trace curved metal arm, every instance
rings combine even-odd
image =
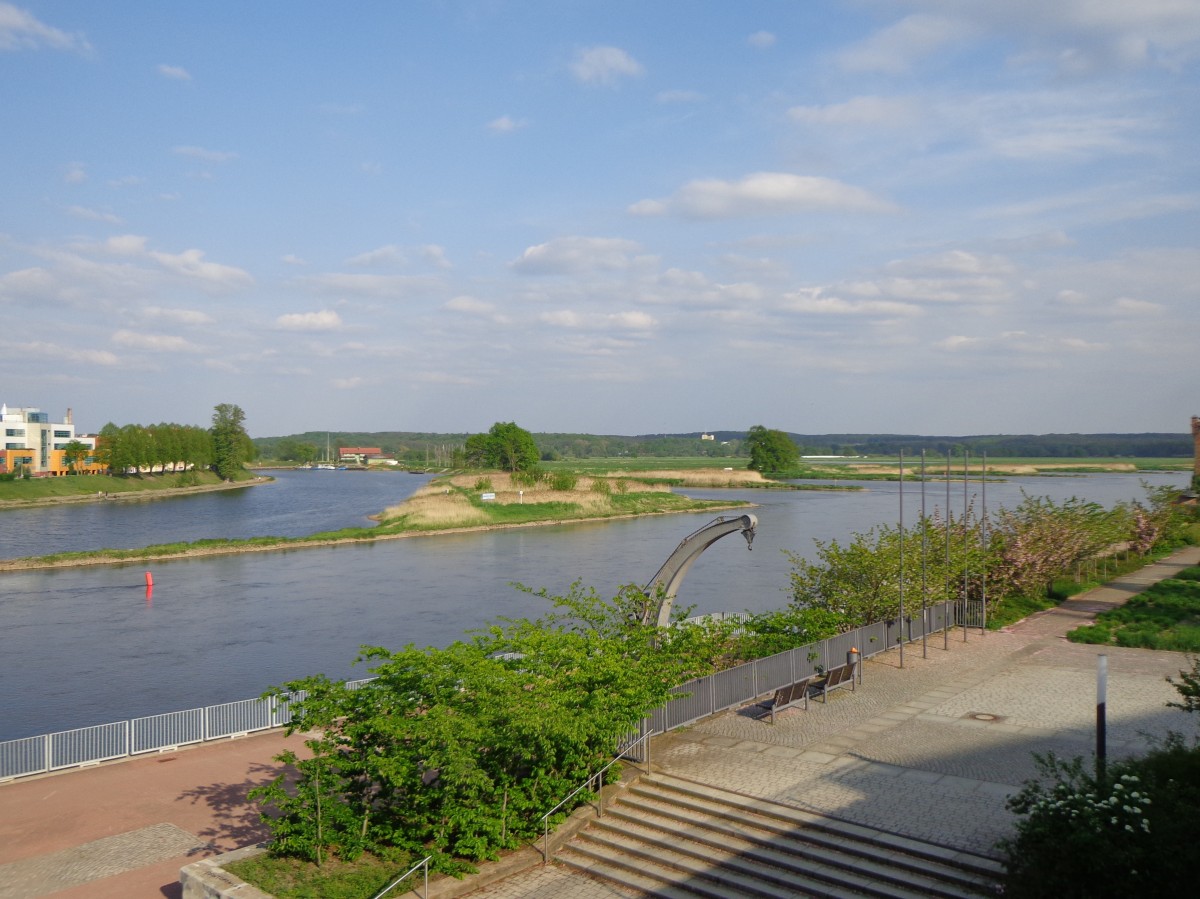
[[[700,554],[719,539],[729,534],[741,531],[745,537],[748,549],[752,549],[752,543],[756,532],[757,518],[752,514],[747,514],[734,518],[719,517],[683,539],[644,590],[652,598],[661,592],[661,598],[657,612],[657,625],[662,628],[669,625],[672,605],[680,583],[691,565]]]

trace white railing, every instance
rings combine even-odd
[[[238,736],[284,726],[290,719],[289,703],[272,699],[251,699],[139,718],[8,741],[0,743],[0,781],[94,764],[148,753],[174,750],[181,746]]]
[[[285,726],[291,721],[290,703],[305,698],[302,692],[275,697],[250,699],[0,742],[0,782],[154,752],[172,751],[182,746],[240,736]],[[738,705],[822,670],[842,663],[853,646],[864,660],[899,643],[920,639],[923,630],[926,634],[961,623],[961,609],[939,605],[927,607],[924,627],[919,617],[909,620],[902,629],[897,621],[878,623],[764,659],[760,659],[683,684],[674,691],[682,696],[651,712],[642,731],[664,732]],[[373,678],[345,682],[349,689],[358,689]],[[978,626],[968,613],[968,625]]]

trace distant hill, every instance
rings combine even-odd
[[[1192,437],[1185,433],[995,435],[951,436],[886,434],[830,434],[812,435],[789,433],[805,455],[894,455],[900,451],[914,455],[923,449],[936,454],[960,454],[964,448],[973,455],[985,453],[993,457],[1083,458],[1112,457],[1176,458],[1193,456]],[[559,433],[534,433],[534,438],[544,458],[559,459],[627,456],[650,457],[700,457],[727,458],[744,457],[745,431],[717,431],[676,434],[647,434],[630,436]],[[450,466],[469,434],[417,432],[308,432],[288,436],[254,438],[261,459],[299,459],[298,448],[315,449],[317,459],[324,456],[327,439],[333,453],[341,446],[377,446],[408,465]]]

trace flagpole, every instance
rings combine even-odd
[[[949,613],[950,607],[951,525],[952,521],[951,504],[951,449],[947,447],[946,468],[945,541],[944,592],[944,625],[943,629],[944,641],[944,650],[948,650],[948,643],[951,626]]]
[[[900,543],[899,564],[900,568],[899,583],[899,627],[900,631],[899,650],[899,667],[904,668],[904,589],[905,579],[904,556],[904,507],[903,503],[904,463],[903,448],[899,452],[899,535]]]
[[[926,606],[927,600],[927,572],[928,534],[926,518],[926,452],[924,447],[921,452],[921,530],[922,540],[921,549],[922,553],[921,564],[921,611],[922,633],[922,657],[927,659],[927,641],[928,619]]]

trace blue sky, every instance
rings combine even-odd
[[[256,437],[312,430],[478,431],[510,419],[531,430],[627,434],[772,427],[798,432],[996,433],[1182,431],[1200,410],[1200,4],[1190,0],[859,0],[799,2],[644,2],[564,0],[329,3],[0,2],[0,401],[61,414],[70,406],[81,430],[114,422],[207,424],[215,403],[239,403]]]

